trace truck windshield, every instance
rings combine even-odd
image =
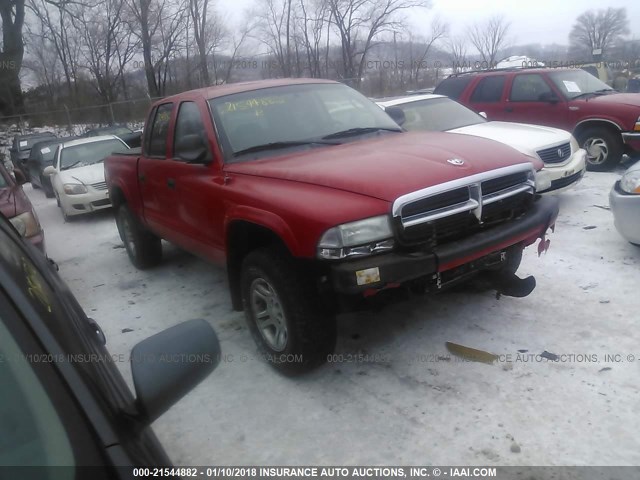
[[[456,102],[447,98],[433,98],[435,99],[421,100],[393,106],[402,110],[405,116],[405,121],[402,125],[406,130],[413,131],[446,131],[488,121],[471,110]]]
[[[209,101],[219,135],[228,161],[245,161],[255,157],[244,153],[273,151],[307,145],[320,147],[335,144],[336,141],[327,142],[325,137],[347,142],[367,134],[391,131],[402,131],[384,111],[358,92],[342,84],[303,84],[262,89],[216,98]]]
[[[128,149],[121,141],[114,139],[110,139],[66,147],[61,150],[60,157],[60,170],[65,170],[94,164],[103,161],[106,157],[115,152],[122,152]]]
[[[614,92],[612,88],[594,76],[583,70],[560,70],[548,74],[554,83],[561,91],[566,98],[571,99],[594,94],[596,95]]]

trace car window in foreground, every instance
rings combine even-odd
[[[486,122],[487,120],[464,106],[448,98],[437,98],[433,99],[417,101],[396,106],[403,110],[406,119],[402,126],[407,130],[412,131],[416,130],[439,131],[446,131],[467,126]]]
[[[606,93],[615,91],[611,87],[586,71],[582,70],[559,70],[548,74],[553,82],[561,91],[566,98],[571,99],[587,94],[598,93]]]
[[[4,318],[0,320],[0,383],[0,423],[2,430],[0,437],[0,466],[20,465],[25,466],[73,466],[75,462],[72,447],[64,427],[44,387],[40,382],[26,357],[5,325]],[[70,469],[56,470],[56,476],[73,478],[74,472]]]
[[[121,152],[127,149],[119,140],[113,139],[72,146],[64,148],[61,152],[60,163],[60,169],[63,170],[91,165],[102,161],[108,156],[115,152]]]
[[[383,130],[399,130],[398,126],[378,106],[356,91],[342,84],[304,84],[269,88],[220,97],[209,101],[216,125],[220,133],[228,160],[233,161],[234,154],[258,146],[273,144],[284,148],[288,145],[309,143],[328,144],[322,137],[333,135],[339,132],[347,132],[344,137],[355,138],[360,134]]]

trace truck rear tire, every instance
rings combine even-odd
[[[289,375],[303,374],[328,361],[326,357],[334,351],[337,334],[335,314],[324,312],[318,295],[311,280],[304,274],[291,256],[284,249],[272,248],[260,248],[247,255],[242,264],[241,279],[241,287],[244,310],[249,329],[264,359],[282,373]]]
[[[139,269],[146,269],[158,265],[162,259],[162,250],[161,239],[154,235],[143,227],[134,215],[130,211],[126,205],[121,205],[118,209],[116,216],[116,222],[118,230],[130,260],[135,267]]]
[[[620,162],[623,152],[623,146],[620,134],[606,128],[596,127],[592,127],[579,134],[578,141],[581,147],[585,149],[587,153],[586,164],[587,170],[594,171],[609,171]]]

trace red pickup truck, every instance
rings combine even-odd
[[[105,162],[106,178],[119,232],[131,261],[139,268],[151,267],[161,261],[163,238],[213,263],[226,266],[233,308],[245,311],[250,329],[265,358],[284,373],[303,372],[325,361],[336,341],[336,313],[367,297],[402,286],[421,291],[438,290],[483,271],[503,295],[524,296],[533,291],[535,279],[515,276],[524,247],[541,238],[540,250],[549,246],[544,236],[559,214],[557,200],[536,195],[535,171],[543,164],[505,145],[480,138],[438,133],[406,133],[374,103],[344,84],[326,80],[285,79],[226,85],[187,92],[158,101],[150,110],[140,151],[108,157]]]

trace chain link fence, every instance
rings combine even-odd
[[[134,129],[142,126],[149,108],[156,98],[143,98],[139,99],[121,101],[105,104],[71,108],[65,105],[55,110],[48,110],[37,105],[28,105],[24,114],[0,117],[0,130],[6,132],[25,133],[35,128],[47,128],[60,131],[64,130],[72,134],[79,134],[90,128],[111,125],[126,125]]]

